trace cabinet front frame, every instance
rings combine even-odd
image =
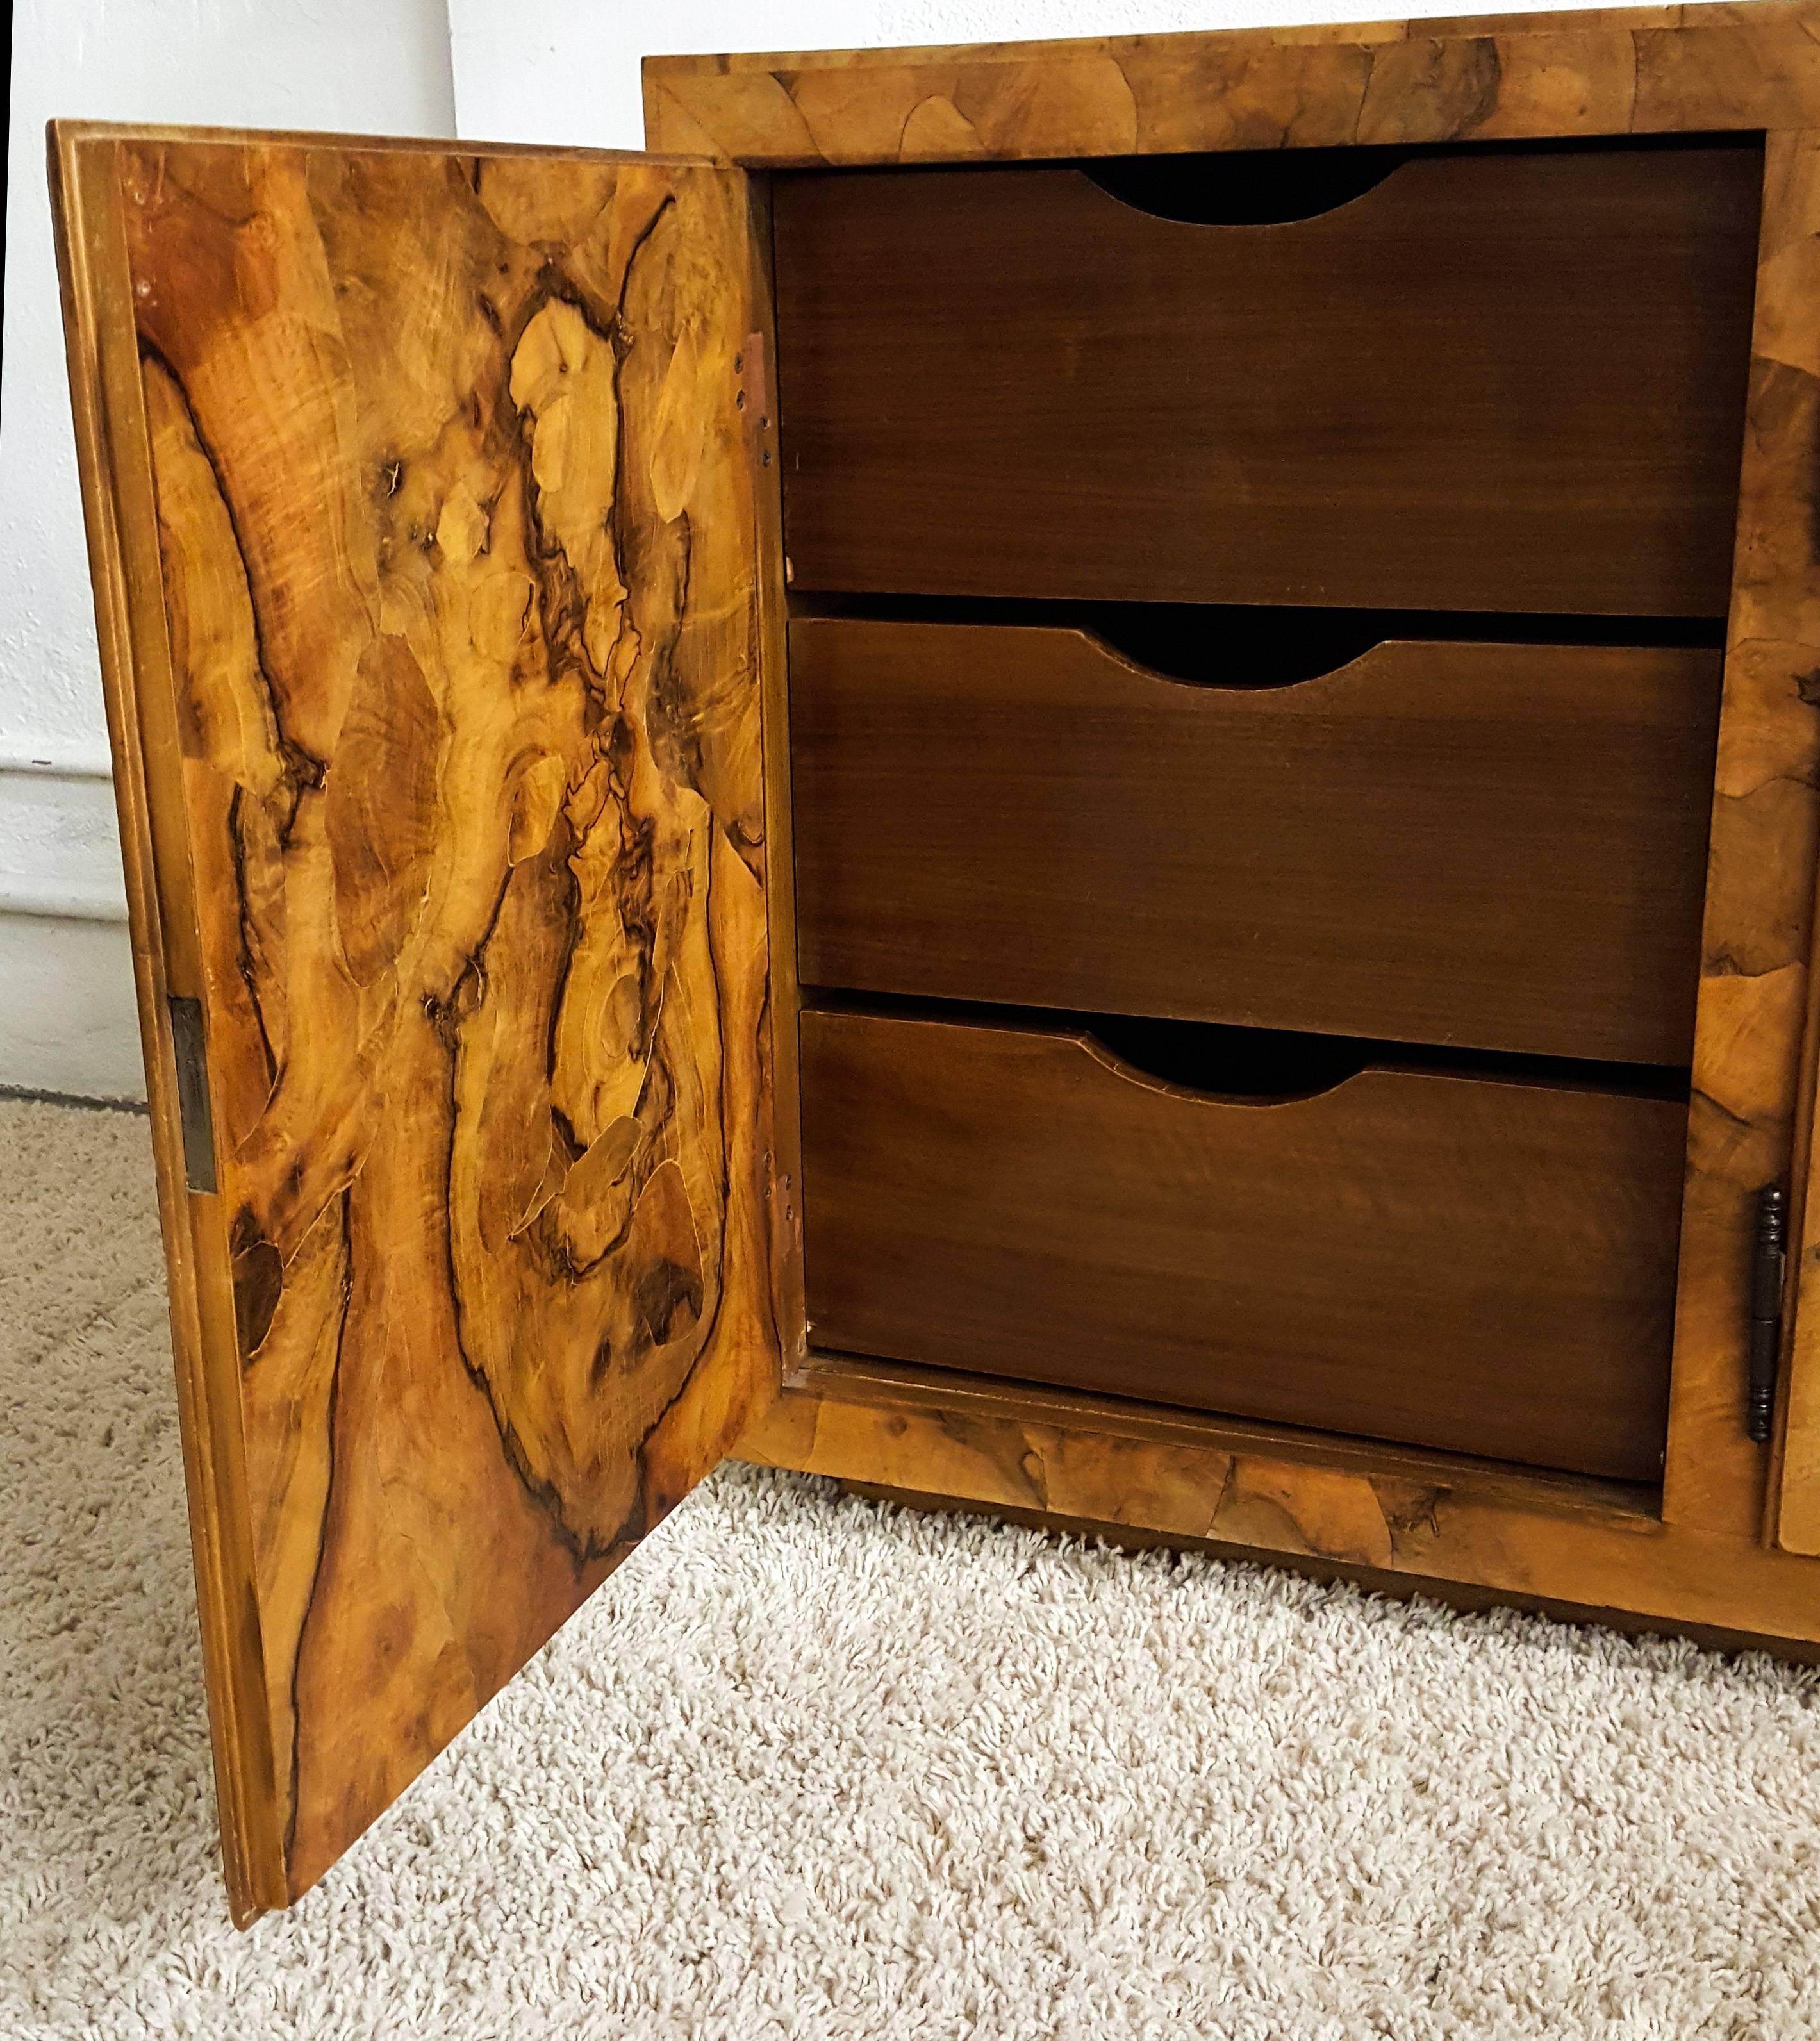
[[[1820,568],[1815,541],[1820,372],[1820,8],[1767,3],[929,49],[647,59],[644,76],[648,147],[712,152],[750,170],[996,162],[1286,147],[1485,143],[1723,132],[1762,133],[1765,166],[1749,387],[1703,930],[1667,1447],[1662,1490],[1645,1508],[1528,1478],[1429,1470],[1406,1496],[1395,1449],[1261,1433],[1188,1416],[813,1354],[742,1451],[754,1459],[932,1495],[1437,1578],[1673,1623],[1704,1624],[1787,1642],[1820,1640],[1820,1599],[1796,1554],[1820,1554],[1820,1196],[1808,1196],[1820,1025],[1814,991],[1814,891],[1820,847]],[[1789,1185],[1791,1248],[1775,1444],[1766,1453],[1744,1431],[1749,1269],[1757,1190],[1771,1181]]]

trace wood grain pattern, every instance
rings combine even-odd
[[[269,1803],[243,1813],[277,1840],[283,1898],[307,1886],[720,1455],[774,1386],[766,928],[753,471],[735,365],[753,318],[746,193],[737,174],[603,158],[90,136],[70,145],[113,160],[128,269],[99,279],[137,318],[177,760],[158,760],[150,794],[187,859],[161,906],[196,929],[220,1196],[198,1198],[234,1311],[199,1342],[216,1426],[228,1406],[244,1440],[242,1578],[222,1580],[257,1635],[261,1692],[227,1703],[266,1732]],[[133,658],[167,655],[142,618]]]
[[[1757,4],[1676,6],[903,49],[647,58],[644,68],[645,134],[651,147],[708,152],[753,166],[1008,159],[1189,151],[1810,127],[1820,124],[1820,59],[1811,3]]]
[[[165,638],[151,477],[144,457],[143,394],[113,151],[84,145],[68,128],[54,133],[48,155],[69,369],[118,811],[176,1368],[178,1411],[225,1880],[231,1914],[240,1927],[286,1896],[280,1841],[273,1822],[271,1763],[257,1624],[247,1619],[253,1565],[236,1368],[208,1366],[233,1319],[223,1243],[214,1223],[217,1200],[189,1196],[169,995],[195,996],[202,985],[181,785],[181,758]]]
[[[811,983],[868,991],[1151,1015],[1567,1056],[1682,1064],[1690,1058],[1721,660],[1715,650],[1406,642],[1383,643],[1336,672],[1291,686],[1252,688],[1242,648],[1229,656],[1219,612],[1206,622],[1204,672],[1235,685],[1187,685],[1142,670],[1079,631],[801,618],[790,626],[792,781],[800,968]]]
[[[781,1464],[1229,1543],[1790,1641],[1820,1637],[1811,1561],[1761,1548],[1763,1475],[1739,1426],[1743,1257],[1755,1185],[1810,1153],[1816,1020],[1810,966],[1820,625],[1812,536],[1820,292],[1820,13],[1808,1],[944,50],[661,60],[647,70],[652,139],[756,162],[879,162],[1768,129],[1753,368],[1709,887],[1664,1520],[1541,1477],[1419,1467],[1390,1448],[1324,1448],[1056,1391],[857,1380],[854,1364],[813,1365],[763,1417],[779,1349],[799,1352],[790,1125],[769,1132],[757,698],[781,709],[776,494],[750,485],[767,428],[742,338],[767,326],[736,178],[619,158],[66,128],[55,148],[71,360],[147,1051],[227,1867],[237,1919],[287,1900],[448,1738],[734,1432]],[[220,1195],[185,1191],[166,996],[206,1000]],[[1810,1200],[1776,1532],[1817,1543]],[[622,1342],[593,1382],[593,1324]]]
[[[774,200],[786,528],[796,588],[949,595],[1719,616],[1727,602],[1762,160],[1754,144],[1688,149],[1459,153],[1407,160],[1366,194],[1312,218],[1270,225],[1211,225],[1137,211],[1070,167],[780,178]]]
[[[1421,1467],[1379,1449],[1380,1466],[1347,1462],[1276,1432],[1122,1405],[1112,1399],[815,1353],[737,1449],[752,1462],[1097,1525],[1127,1526],[1184,1541],[1211,1540],[1258,1558],[1302,1558],[1464,1585],[1666,1627],[1720,1630],[1772,1647],[1820,1642],[1820,1605],[1810,1561],[1695,1527],[1665,1524],[1635,1508],[1624,1490],[1593,1493],[1466,1463]]]
[[[1683,1636],[1709,1650],[1725,1652],[1765,1649],[1787,1662],[1820,1665],[1820,1642],[1780,1637],[1768,1638],[1722,1626],[1570,1601],[1535,1593],[1471,1585],[1413,1571],[1400,1571],[1304,1553],[1262,1552],[1244,1544],[1059,1516],[1054,1513],[844,1479],[839,1485],[845,1494],[918,1513],[972,1515],[1040,1532],[1047,1536],[1101,1543],[1129,1552],[1192,1551],[1232,1563],[1269,1566],[1274,1570],[1322,1582],[1345,1582],[1372,1595],[1401,1600],[1422,1597],[1471,1616],[1509,1608],[1538,1614],[1555,1622],[1612,1628],[1629,1634]]]
[[[1793,1134],[1790,1336],[1786,1346],[1784,1409],[1769,1486],[1768,1535],[1788,1551],[1820,1555],[1820,1198],[1815,1196],[1816,1057],[1820,1057],[1820,981],[1810,952],[1817,928],[1812,897],[1820,818],[1820,544],[1815,541],[1816,467],[1820,443],[1820,133],[1776,139],[1769,155],[1753,375],[1754,426],[1742,499],[1731,664],[1738,702],[1727,715],[1737,738],[1723,746],[1715,824],[1727,810],[1725,840],[1733,846],[1709,893],[1737,934],[1754,934],[1753,974],[1736,986],[1714,970],[1715,1034],[1739,1043],[1727,1074],[1749,1083],[1745,1110],[1720,1093],[1715,1101],[1731,1107],[1722,1138],[1709,1139],[1706,1153],[1734,1161],[1724,1173],[1742,1203],[1753,1168],[1768,1181]],[[1803,1007],[1807,1018],[1797,1061],[1788,1051]],[[1735,952],[1708,935],[1716,965]]]
[[[1124,1066],[1085,1037],[811,1010],[801,1018],[808,1319],[815,1345],[1643,1482],[1660,1472],[1685,1110],[1669,1100],[1374,1068],[1314,1096],[1263,1101],[1188,1093]]]
[[[1781,135],[1768,143],[1749,393],[1704,912],[1664,1513],[1669,1519],[1743,1538],[1761,1536],[1765,1491],[1764,1454],[1747,1439],[1742,1417],[1750,1243],[1756,1191],[1795,1165],[1797,1106],[1803,1090],[1803,1028],[1813,993],[1810,952],[1820,801],[1820,562],[1815,537],[1817,455],[1820,448],[1820,135]]]
[[[754,328],[742,345],[738,398],[755,474],[757,677],[761,708],[769,948],[766,1001],[770,1051],[770,1124],[773,1162],[769,1191],[774,1316],[785,1366],[796,1364],[806,1352],[806,1321],[803,1286],[800,1124],[796,1028],[799,1002],[788,732],[788,607],[773,343],[770,265],[758,258],[753,265]],[[750,206],[755,252],[770,246],[768,182],[756,180]]]

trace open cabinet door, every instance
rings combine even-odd
[[[736,170],[621,156],[63,126],[52,136],[72,378],[147,1047],[227,1870],[237,1920],[296,1898],[331,1864],[710,1468],[774,1393],[778,1364],[760,670],[767,609],[749,334],[761,322],[746,181]]]

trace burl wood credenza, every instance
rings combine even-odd
[[[652,60],[647,155],[63,125],[52,135],[72,376],[139,984],[229,1891],[242,1921],[306,1889],[708,1470],[730,1454],[902,1494],[1801,1653],[1820,1646],[1820,1199],[1810,1196],[1820,786],[1820,8],[1764,4],[934,50]]]

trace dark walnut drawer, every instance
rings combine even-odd
[[[791,740],[800,975],[806,983],[874,992],[1165,1016],[1580,1058],[1677,1064],[1690,1056],[1721,664],[1716,650],[1414,642],[1384,643],[1334,673],[1284,687],[1193,686],[1139,670],[1078,631],[818,619],[790,626]]]
[[[1368,1070],[1318,1096],[1274,1104],[1188,1093],[1122,1067],[1083,1037],[809,1011],[801,1024],[807,1278],[815,1345],[1639,1481],[1659,1475],[1665,1425],[1685,1106],[1663,1099],[1398,1070]]]
[[[1755,144],[1612,147],[1471,151],[1414,156],[1351,203],[1292,223],[1232,226],[1156,217],[1115,198],[1074,167],[780,177],[774,210],[787,551],[800,589],[1631,614],[1723,614],[1727,606],[1751,318],[1761,156]]]

